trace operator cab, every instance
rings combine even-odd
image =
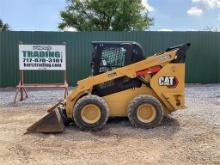
[[[145,59],[143,52],[143,48],[138,43],[131,41],[96,41],[92,42],[93,47],[92,60],[91,64],[92,68],[92,74],[94,75],[98,75],[124,66],[138,62]],[[131,88],[141,87],[141,83],[142,84],[140,80],[136,78],[131,79],[127,77],[121,77],[116,79],[108,81],[104,83],[99,84],[93,87],[93,89],[92,93],[101,97],[107,95]]]
[[[92,68],[92,75],[96,75],[122,67],[127,65],[132,64],[145,59],[143,52],[143,49],[141,45],[135,42],[131,41],[93,41],[92,43],[93,47],[92,60],[91,64]]]

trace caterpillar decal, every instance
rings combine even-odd
[[[160,86],[174,86],[176,83],[175,77],[171,76],[164,76],[160,77],[158,81]]]

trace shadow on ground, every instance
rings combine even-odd
[[[159,126],[152,129],[146,129],[136,128],[132,127],[127,117],[118,117],[116,118],[110,118],[108,122],[105,127],[101,130],[93,132],[94,131],[82,131],[77,128],[75,124],[71,124],[70,126],[66,127],[63,133],[55,134],[46,134],[36,133],[30,134],[28,135],[34,136],[38,136],[46,138],[52,136],[50,135],[57,137],[55,138],[61,139],[79,141],[94,141],[105,138],[115,138],[118,140],[120,140],[124,138],[139,138],[141,137],[145,139],[149,139],[157,137],[164,139],[168,139],[173,137],[172,136],[177,132],[178,132],[180,126],[178,120],[175,119],[170,117],[165,117],[161,124]]]

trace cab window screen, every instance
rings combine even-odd
[[[125,49],[122,47],[107,47],[103,49],[101,55],[100,68],[100,72],[104,72],[112,70],[116,68],[118,68],[124,66],[126,53],[126,49]]]

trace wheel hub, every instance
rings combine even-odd
[[[101,117],[101,112],[99,107],[93,104],[89,104],[87,105],[86,105],[82,108],[81,113],[81,117],[83,121],[87,123],[92,124],[96,123]]]
[[[153,121],[156,117],[156,110],[154,106],[149,104],[143,104],[139,106],[137,110],[137,116],[138,120],[139,120],[144,123],[149,123]]]

